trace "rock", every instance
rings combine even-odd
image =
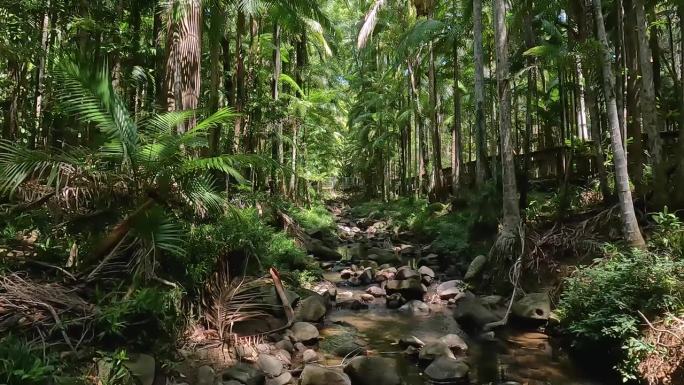
[[[279,360],[285,365],[290,365],[291,363],[291,353],[286,350],[280,349],[279,349],[272,352],[272,355]]]
[[[374,296],[370,294],[365,293],[360,296],[360,297],[362,301],[367,302],[373,302],[375,298]]]
[[[245,363],[239,363],[234,366],[226,369],[222,372],[221,377],[223,381],[235,380],[245,385],[263,385],[265,381],[265,376],[257,369]]]
[[[348,282],[347,280],[349,286],[355,287],[357,286],[361,286],[361,281],[359,278],[359,277],[354,276],[350,278],[349,278]]]
[[[418,348],[414,346],[408,346],[403,353],[407,356],[411,358],[411,359],[415,359],[419,354],[419,348]]]
[[[426,368],[425,373],[431,380],[439,383],[464,381],[468,376],[469,370],[469,366],[463,362],[456,359],[444,356],[436,359]]]
[[[251,345],[247,344],[240,344],[235,346],[235,351],[236,355],[240,358],[245,358],[250,359],[256,356],[257,354],[256,350]]]
[[[338,300],[340,301],[347,300],[353,298],[353,293],[350,291],[345,291],[343,292],[339,292],[337,296]]]
[[[305,322],[295,322],[290,330],[295,342],[304,342],[313,340],[318,339],[319,335],[317,328],[313,325],[309,323]]]
[[[372,260],[380,264],[390,263],[389,264],[400,262],[400,259],[398,255],[393,252],[395,251],[373,247],[368,249],[368,259]]]
[[[268,378],[265,383],[265,385],[284,385],[290,382],[293,378],[290,372],[286,371],[280,375],[276,377],[272,378]]]
[[[464,280],[468,281],[475,278],[481,274],[488,261],[487,257],[483,255],[479,255],[473,259],[468,268],[464,276]]]
[[[358,277],[360,282],[362,285],[366,285],[371,284],[374,280],[374,274],[372,268],[367,268],[363,270],[363,271]]]
[[[275,287],[271,287],[268,291],[266,297],[265,295],[264,301],[267,305],[271,305],[275,308],[282,309],[282,304],[280,298],[276,292]],[[292,291],[285,288],[285,293],[291,305],[294,309],[296,303],[299,301],[300,297],[298,294]]]
[[[453,351],[461,353],[466,353],[468,349],[468,345],[459,335],[455,334],[448,334],[442,337],[441,337],[439,341],[444,343]]]
[[[275,377],[280,375],[283,371],[283,364],[280,360],[273,356],[265,354],[261,354],[257,360],[257,366],[266,374],[271,377]]]
[[[420,316],[424,316],[430,314],[430,306],[425,303],[421,301],[415,300],[411,300],[399,308],[400,311],[406,312],[413,315]]]
[[[289,340],[284,339],[276,343],[275,346],[276,348],[287,351],[287,352],[291,353],[294,351],[294,347],[291,341]]]
[[[400,280],[411,279],[409,278],[419,277],[420,275],[418,272],[412,269],[407,266],[402,266],[404,267],[399,268],[396,275],[396,279]]]
[[[460,292],[464,292],[466,288],[466,284],[462,281],[458,280],[451,280],[442,283],[438,285],[435,291],[440,297],[441,298],[443,294],[444,293],[448,290],[453,289],[458,289],[461,291]],[[453,291],[451,292],[458,292],[458,291],[451,290]]]
[[[340,325],[333,325],[323,330],[323,339],[319,342],[320,351],[326,354],[331,354],[340,357],[351,357],[365,354],[367,350],[367,343],[359,337],[358,333],[354,328]]]
[[[138,380],[141,385],[152,385],[155,378],[155,370],[156,366],[155,359],[153,356],[146,354],[138,354],[137,356],[125,362],[125,365],[133,376]]]
[[[398,374],[397,362],[390,358],[375,356],[360,356],[354,358],[345,366],[344,371],[349,377],[354,385],[401,385],[401,380]]]
[[[381,282],[395,279],[395,277],[397,273],[397,269],[393,267],[386,267],[384,268],[383,268],[375,274],[375,281],[377,282]]]
[[[406,303],[406,301],[404,297],[399,293],[395,293],[390,295],[386,297],[386,307],[389,309],[397,309],[401,307],[402,305]]]
[[[502,296],[496,295],[487,295],[489,296],[484,296],[480,297],[480,301],[483,305],[488,306],[493,306],[497,305],[502,302],[503,298]]]
[[[269,354],[270,352],[270,346],[267,344],[265,344],[261,343],[263,344],[258,344],[256,347],[257,352],[260,354]]]
[[[340,272],[340,277],[343,279],[348,279],[354,276],[354,272],[350,269],[344,269],[344,270]]]
[[[426,266],[422,266],[418,269],[418,273],[422,276],[424,277],[426,276],[434,279],[435,278],[435,274],[433,270],[430,267]]]
[[[308,349],[303,343],[299,342],[298,342],[294,345],[296,352],[302,353]]]
[[[337,288],[333,282],[327,281],[323,281],[318,283],[318,284],[314,286],[313,291],[320,295],[325,296],[327,293],[329,300],[335,301],[337,294]]]
[[[222,381],[221,380],[220,385],[244,385],[240,382],[235,380],[230,380],[228,381]],[[189,385],[184,383],[182,384],[174,384],[177,385]]]
[[[527,320],[544,321],[549,319],[551,310],[550,299],[547,293],[530,293],[514,303],[512,309],[512,314],[516,317]]]
[[[338,303],[338,308],[340,309],[355,310],[363,310],[368,309],[369,305],[357,299],[352,299],[354,300],[346,301]]]
[[[308,322],[318,322],[324,317],[327,311],[327,301],[321,294],[314,294],[301,301],[295,313],[297,320]]]
[[[411,336],[402,337],[399,341],[400,346],[405,347],[414,347],[419,348],[424,347],[425,343],[416,337],[411,335]]]
[[[411,299],[422,300],[424,295],[427,290],[418,278],[410,278],[412,279],[400,280],[391,280],[386,283],[385,289],[388,294],[400,293],[405,299]]]
[[[300,376],[300,385],[351,385],[351,381],[347,374],[339,370],[325,368],[318,365],[310,364],[305,366]]]
[[[444,357],[455,358],[455,357],[450,348],[444,342],[438,341],[434,341],[436,342],[431,342],[422,347],[419,354],[419,359],[422,361],[432,361],[440,357]]]
[[[371,286],[367,288],[366,293],[371,295],[375,297],[382,297],[386,295],[386,291],[383,289],[377,286]]]
[[[481,328],[485,325],[499,320],[489,309],[482,305],[478,299],[476,298],[466,296],[458,303],[454,312],[454,316],[457,321],[464,326],[475,328]]]
[[[303,358],[302,358],[304,363],[312,363],[318,361],[318,355],[315,351],[311,349],[307,349],[303,354]]]
[[[197,385],[214,385],[215,379],[215,374],[214,369],[209,366],[205,365],[198,368],[197,373]]]

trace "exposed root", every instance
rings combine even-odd
[[[645,342],[656,348],[643,359],[642,359],[638,367],[639,372],[649,385],[661,385],[680,384],[684,383],[684,320],[670,314],[665,321],[649,321],[644,315],[639,313],[649,327],[646,333]]]
[[[519,285],[520,278],[522,274],[522,265],[523,257],[525,254],[525,234],[523,225],[521,223],[518,228],[518,233],[520,241],[520,252],[515,262],[509,272],[509,280],[513,285],[513,289],[507,310],[504,316],[501,320],[494,322],[485,325],[483,329],[487,331],[497,327],[505,326],[507,324],[511,311],[513,303],[515,300]],[[510,236],[509,239],[505,241],[507,247],[510,246]],[[517,237],[513,237],[513,248],[517,241]]]

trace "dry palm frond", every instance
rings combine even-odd
[[[643,314],[639,313],[648,326],[648,330],[645,333],[645,342],[654,347],[639,364],[638,370],[642,378],[646,380],[649,385],[665,385],[682,383],[684,379],[684,320],[669,314],[664,320],[654,321],[649,321]]]
[[[47,335],[52,328],[60,332],[66,344],[73,350],[83,341],[83,336],[75,346],[67,332],[64,320],[68,320],[70,328],[78,324],[84,332],[88,322],[95,317],[95,307],[77,295],[74,291],[56,283],[38,283],[23,278],[16,273],[0,278],[0,332],[16,327],[39,330],[42,335]]]
[[[237,322],[253,319],[267,315],[268,306],[262,300],[265,294],[263,288],[271,284],[268,280],[261,278],[237,277],[231,277],[226,262],[223,268],[219,269],[212,277],[206,288],[204,297],[205,317],[209,325],[217,331],[219,339],[223,341],[227,329]]]

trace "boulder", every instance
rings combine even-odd
[[[445,344],[453,351],[461,353],[466,353],[468,349],[468,345],[459,335],[455,334],[448,334],[438,339]]]
[[[399,293],[393,293],[395,294],[388,295],[386,298],[386,307],[389,309],[397,309],[401,307],[402,305],[406,303],[406,301],[404,297]]]
[[[425,303],[421,301],[415,300],[411,300],[399,308],[399,310],[416,316],[424,316],[430,314],[430,306]]]
[[[433,270],[430,267],[426,266],[422,266],[418,269],[418,273],[422,276],[424,277],[426,276],[434,279],[435,278],[435,274]]]
[[[368,249],[368,259],[372,260],[380,264],[390,263],[388,264],[396,263],[400,262],[400,257],[392,250],[384,249],[373,247]]]
[[[292,360],[291,354],[289,351],[281,349],[277,349],[271,352],[271,354],[285,365],[290,365],[291,363],[291,358]]]
[[[265,384],[266,385],[284,385],[290,382],[293,378],[290,372],[288,371],[284,371],[283,373],[276,377],[266,379]]]
[[[465,291],[467,285],[462,281],[460,280],[450,280],[439,284],[435,290],[438,295],[442,296],[447,290],[458,289],[461,291]]]
[[[294,347],[292,343],[289,339],[285,339],[280,341],[275,344],[275,347],[281,350],[284,350],[290,353],[294,352]]]
[[[344,302],[339,302],[337,306],[339,309],[356,310],[363,310],[368,309],[369,305],[365,303],[360,300],[356,299],[351,299],[353,300],[342,301]]]
[[[277,358],[271,355],[265,354],[261,354],[258,358],[256,363],[258,368],[270,377],[276,377],[280,375],[283,371],[283,363]]]
[[[241,344],[235,345],[235,351],[236,355],[240,358],[251,359],[257,355],[256,349],[253,346],[249,344],[245,344],[239,343]]]
[[[526,320],[541,321],[546,321],[549,319],[551,311],[550,299],[547,293],[530,293],[514,303],[512,309],[512,313],[515,317]]]
[[[311,322],[318,322],[324,317],[327,311],[327,300],[321,294],[313,294],[301,301],[295,312],[296,319],[300,321]]]
[[[300,376],[300,385],[351,385],[351,381],[348,375],[339,370],[325,368],[321,366],[313,364],[310,364],[305,366]]]
[[[290,330],[292,336],[295,342],[304,342],[314,340],[319,338],[319,332],[317,328],[313,325],[309,323],[305,322],[295,322]]]
[[[360,297],[362,301],[367,302],[373,302],[375,298],[374,296],[370,294],[364,293],[363,295],[362,293]]]
[[[257,369],[245,363],[240,363],[224,370],[221,375],[223,381],[235,380],[245,385],[263,385],[265,381],[265,375]]]
[[[464,289],[455,287],[444,290],[440,293],[439,292],[440,299],[447,300],[451,301],[452,299],[454,303],[459,299],[462,298],[465,294]]]
[[[139,354],[134,356],[124,364],[133,376],[133,377],[137,379],[140,384],[145,385],[152,385],[155,378],[155,370],[156,366],[155,359],[153,356],[146,354]]]
[[[483,305],[488,306],[493,306],[497,305],[503,301],[503,297],[498,295],[487,295],[489,296],[484,296],[480,297],[480,301]]]
[[[427,289],[421,282],[420,278],[414,277],[416,278],[412,278],[404,280],[393,280],[387,281],[385,289],[388,294],[400,293],[405,299],[411,299],[422,300],[424,295],[427,291]]]
[[[380,287],[376,286],[371,286],[366,289],[366,293],[371,295],[375,297],[382,297],[386,295],[386,291]]]
[[[431,380],[437,383],[447,383],[462,382],[466,380],[470,369],[467,364],[459,360],[452,358],[443,356],[436,359],[426,368],[425,373]]]
[[[355,273],[350,269],[345,269],[340,272],[340,277],[343,279],[348,279],[352,277]]]
[[[374,273],[372,268],[366,268],[360,273],[358,277],[359,281],[362,285],[366,285],[371,284],[374,280]]]
[[[396,275],[396,279],[403,280],[412,278],[421,276],[420,275],[417,271],[416,271],[412,269],[407,266],[402,266],[404,267],[399,268]]]
[[[307,350],[303,352],[303,356],[302,359],[304,363],[312,363],[318,361],[318,354],[312,349],[307,349]]]
[[[483,255],[479,255],[473,259],[468,268],[464,276],[464,280],[468,281],[473,279],[477,277],[481,274],[485,267],[488,261],[487,257]]]
[[[199,367],[197,371],[197,385],[214,385],[215,379],[215,373],[213,368],[207,365],[202,365],[204,366]]]
[[[284,315],[282,304],[280,298],[276,292],[275,287],[271,286],[266,293],[264,300],[265,303],[273,308],[273,313],[277,315]],[[300,297],[298,294],[292,291],[285,288],[285,293],[290,303],[290,306],[294,308]]]
[[[480,302],[477,298],[467,296],[459,301],[454,312],[454,317],[461,325],[473,328],[481,328],[485,325],[499,320],[499,318]]]
[[[410,347],[410,346],[418,348],[424,347],[425,343],[416,337],[412,335],[411,336],[407,336],[403,337],[399,340],[399,345],[403,347]]]
[[[431,342],[422,347],[419,354],[419,359],[422,361],[432,361],[440,357],[444,357],[455,358],[455,357],[450,348],[444,342],[438,341],[434,341],[436,342]]]
[[[401,381],[398,372],[397,362],[390,358],[375,356],[360,356],[354,358],[345,366],[344,371],[349,377],[354,385],[400,385]]]
[[[314,286],[313,291],[320,295],[325,297],[327,293],[327,295],[330,300],[335,301],[337,294],[337,288],[335,284],[329,281],[323,281]]]

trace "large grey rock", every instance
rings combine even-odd
[[[325,368],[318,365],[310,364],[305,366],[300,376],[300,385],[352,385],[351,381],[348,375],[339,370]]]
[[[276,377],[266,379],[265,385],[284,385],[288,383],[292,380],[292,376],[290,372],[286,371]]]
[[[326,298],[319,294],[314,294],[302,300],[296,310],[296,319],[300,321],[311,322],[318,322],[324,317],[327,311],[327,302]]]
[[[197,373],[197,385],[214,385],[215,379],[215,374],[214,369],[207,365],[205,365],[198,368]]]
[[[391,264],[400,262],[400,258],[395,252],[391,250],[373,247],[368,249],[368,259],[375,261],[379,264],[383,264],[387,263]]]
[[[476,298],[467,296],[459,301],[454,312],[454,317],[460,324],[474,328],[481,328],[485,325],[499,320],[500,319],[487,308]]]
[[[393,280],[387,281],[385,289],[388,294],[400,293],[405,299],[409,300],[411,299],[422,300],[424,295],[427,291],[426,287],[422,284],[420,279],[416,277],[404,280]]]
[[[315,285],[313,289],[314,292],[325,297],[327,295],[328,299],[334,301],[337,295],[337,289],[336,285],[332,282],[328,281],[322,281]]]
[[[360,356],[353,359],[345,366],[344,371],[349,377],[354,385],[397,385],[401,384],[401,380],[398,374],[397,362],[390,358],[374,356]]]
[[[263,373],[257,369],[245,363],[239,363],[234,366],[228,368],[223,371],[221,376],[223,381],[235,380],[245,385],[263,385],[265,381],[265,377]]]
[[[421,276],[418,272],[412,269],[407,266],[402,266],[404,267],[399,268],[396,275],[396,279],[402,280]]]
[[[444,357],[455,358],[454,354],[448,346],[443,342],[439,341],[436,341],[425,344],[420,351],[419,356],[420,361],[432,361],[440,357]]]
[[[466,353],[468,349],[468,345],[459,335],[455,334],[448,334],[442,337],[441,337],[439,341],[444,343],[453,351],[461,353]]]
[[[277,358],[271,355],[265,354],[261,354],[257,360],[257,365],[264,373],[270,377],[275,377],[280,375],[283,371],[283,363]]]
[[[366,289],[366,293],[370,294],[375,297],[382,297],[386,295],[386,291],[380,287],[376,286],[371,286]]]
[[[318,354],[312,349],[307,349],[307,350],[303,352],[302,359],[304,363],[312,363],[318,361]]]
[[[453,382],[460,382],[467,379],[469,371],[469,366],[463,362],[453,358],[444,356],[436,359],[426,368],[425,373],[430,379],[438,383]]]
[[[276,348],[287,351],[287,352],[292,353],[294,350],[294,346],[290,340],[289,339],[285,339],[276,343],[275,346]]]
[[[468,281],[479,276],[482,272],[488,261],[487,257],[483,255],[479,255],[473,259],[468,268],[464,276],[464,280]]]
[[[551,308],[549,296],[545,293],[530,293],[514,303],[512,310],[512,314],[517,317],[523,319],[530,320],[545,321],[549,319]]]
[[[140,354],[132,360],[126,362],[125,365],[129,370],[134,377],[139,381],[141,385],[149,385],[153,384],[155,377],[155,359],[151,355],[145,354]]]
[[[430,306],[425,303],[421,301],[415,300],[411,300],[399,308],[399,310],[413,315],[420,316],[424,316],[430,314]]]
[[[318,329],[313,325],[309,323],[305,322],[295,322],[290,330],[291,335],[295,342],[304,342],[313,340],[318,339],[319,335]]]
[[[412,335],[410,336],[406,336],[401,338],[399,341],[400,346],[404,347],[408,347],[410,346],[418,348],[424,347],[425,343],[416,337]]]
[[[418,270],[418,274],[419,272],[421,276],[426,276],[431,278],[435,278],[435,273],[430,267],[426,266],[421,266]]]
[[[459,280],[451,280],[442,283],[438,285],[436,289],[436,293],[441,297],[444,292],[448,290],[455,289],[459,289],[464,292],[467,286],[463,281]]]
[[[366,285],[371,284],[374,280],[374,272],[372,268],[366,268],[358,275],[359,281],[362,285]]]

